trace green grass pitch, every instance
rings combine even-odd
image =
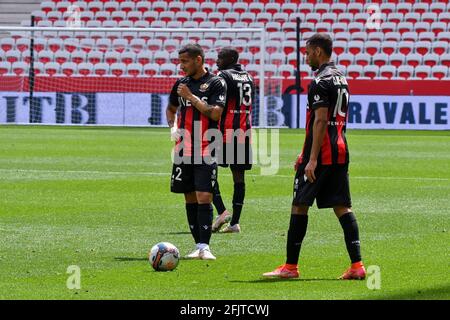
[[[247,178],[247,194],[241,221],[243,232],[239,234],[213,235],[211,246],[218,259],[213,262],[182,260],[174,272],[154,272],[147,261],[147,252],[156,242],[169,241],[176,245],[184,255],[194,247],[186,221],[183,197],[169,192],[171,166],[169,133],[167,129],[125,128],[28,127],[0,126],[0,299],[450,299],[450,204],[450,132],[376,131],[349,130],[348,135],[351,156],[350,175],[354,210],[359,220],[363,258],[366,266],[375,265],[381,269],[381,289],[369,291],[366,281],[339,281],[335,280],[349,264],[340,225],[331,210],[311,209],[309,226],[300,257],[301,279],[289,281],[263,281],[260,275],[284,262],[286,236],[289,220],[293,178],[292,164],[303,143],[304,130],[280,130],[280,170],[277,176],[260,176],[256,167]],[[232,180],[229,170],[220,169],[219,179],[226,204],[231,205]],[[69,290],[66,285],[69,265],[78,265],[81,271],[81,290]]]

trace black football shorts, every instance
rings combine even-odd
[[[217,181],[217,164],[174,164],[173,167],[171,179],[171,192],[176,193],[188,193],[196,191],[201,192],[207,192],[212,193]]]
[[[293,199],[292,205],[297,206],[312,206],[315,199],[318,208],[331,208],[337,206],[342,206],[351,207],[351,200],[349,184],[348,168],[348,164],[320,165],[318,165],[315,171],[316,180],[312,183],[305,179],[304,170],[307,164],[300,164],[296,173],[294,182]]]
[[[222,158],[219,161],[219,165],[222,167],[226,167],[230,166],[232,170],[244,171],[252,169],[252,160],[253,156],[252,151],[252,146],[250,142],[246,139],[245,143],[239,143],[231,144],[224,143],[221,150],[220,149]]]

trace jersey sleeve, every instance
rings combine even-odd
[[[227,91],[227,87],[226,82],[222,77],[217,77],[213,80],[212,84],[210,94],[208,101],[208,104],[212,105],[216,105],[223,108],[225,107]]]
[[[316,109],[320,107],[324,107],[329,108],[330,106],[330,93],[329,82],[324,80],[322,80],[314,86],[312,88],[312,100],[313,102],[311,106],[312,109]]]
[[[181,81],[177,80],[172,89],[169,98],[169,102],[172,106],[179,107],[179,103],[177,89],[180,82]]]

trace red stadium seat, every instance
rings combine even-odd
[[[437,54],[440,55],[441,55],[447,51],[448,47],[449,47],[448,42],[442,41],[436,41],[432,43],[432,51]]]
[[[109,65],[105,63],[101,63],[94,65],[94,67],[93,74],[97,76],[104,76],[109,75]],[[80,72],[80,69],[78,69],[78,72]]]
[[[102,62],[103,58],[103,53],[99,51],[92,51],[87,54],[87,62],[91,63],[94,65]]]
[[[363,71],[364,76],[369,78],[372,79],[378,76],[379,71],[379,67],[378,66],[370,65],[366,65],[368,66],[364,66]]]
[[[262,12],[263,12],[265,7],[263,3],[257,2],[251,2],[249,5],[249,11],[257,15],[258,14]]]
[[[339,64],[344,66],[347,67],[350,65],[352,65],[354,62],[354,55],[350,53],[343,53],[339,55],[338,56],[338,62]]]
[[[447,67],[450,67],[450,53],[445,53],[440,56],[440,64]]]
[[[363,67],[359,65],[351,65],[347,67],[347,72],[348,76],[354,79],[360,78],[363,74]]]
[[[128,64],[126,68],[126,73],[127,75],[132,77],[136,77],[140,76],[143,72],[143,68],[142,65],[135,63],[130,63],[132,64]]]
[[[123,52],[120,57],[120,62],[121,62],[127,66],[131,64],[135,63],[136,59],[136,54],[133,52],[129,52]]]
[[[11,71],[17,76],[25,76],[28,72],[28,64],[22,61],[20,61],[12,63]]]
[[[415,69],[415,76],[419,78],[424,79],[429,78],[431,74],[431,68],[430,66],[422,65],[421,66],[417,66]]]
[[[348,52],[349,52],[355,55],[363,51],[363,49],[364,43],[361,41],[350,41],[348,44]]]
[[[281,11],[290,15],[296,12],[297,12],[297,5],[294,3],[290,3],[282,2],[281,7]]]
[[[398,67],[405,64],[405,55],[404,55],[401,53],[396,53],[389,56],[389,64],[390,64],[398,68]]]
[[[445,77],[447,77],[448,73],[449,73],[448,69],[450,69],[446,66],[433,66],[431,70],[432,76],[440,80]]]
[[[429,66],[432,67],[438,64],[439,62],[439,56],[436,54],[430,53],[432,54],[428,54],[423,57],[423,62],[424,64]]]
[[[141,64],[142,65],[146,65],[150,63],[153,59],[152,54],[150,51],[144,50],[145,51],[140,51],[137,55],[137,62]]]
[[[418,54],[413,53],[406,56],[406,61],[408,65],[415,67],[419,66],[422,62],[422,56]]]
[[[358,53],[357,55],[356,53],[354,60],[356,64],[364,67],[370,64],[370,55],[369,55],[366,53]]]
[[[85,52],[81,50],[76,50],[78,51],[73,51],[71,55],[71,61],[77,64],[80,64],[85,62],[86,60],[86,52]]]
[[[76,64],[72,62],[66,62],[61,65],[61,73],[66,76],[70,77],[76,73],[77,69],[77,64]]]
[[[63,63],[68,62],[69,62],[70,58],[70,56],[69,52],[60,50],[62,51],[58,51],[54,54],[54,58],[56,62],[62,65]]]
[[[167,64],[162,64],[160,67],[160,74],[166,76],[172,76],[176,74],[177,73],[176,70],[177,69],[176,65],[169,63],[165,63]]]
[[[389,60],[389,56],[387,54],[383,53],[378,53],[373,56],[373,63],[379,67],[383,66],[387,64]]]
[[[408,41],[401,41],[398,45],[399,49],[399,53],[400,52],[406,55],[412,52],[413,50],[414,42]]]
[[[431,48],[431,46],[430,42],[426,41],[419,41],[414,44],[415,50],[415,52],[421,54],[422,56],[430,52]]]
[[[126,66],[124,64],[120,63],[113,63],[110,67],[111,74],[117,77],[123,76],[124,75],[126,70]]]
[[[60,69],[60,67],[58,63],[54,62],[49,62],[44,65],[45,71],[45,73],[49,76],[54,76],[58,74]]]
[[[407,65],[403,65],[403,66],[398,67],[398,76],[404,79],[406,79],[410,78],[413,74],[414,68],[411,66]]]
[[[104,61],[110,65],[117,63],[120,61],[120,53],[112,51],[108,52],[106,52],[105,55]]]
[[[380,67],[380,76],[385,78],[390,79],[394,77],[395,77],[396,69],[396,67],[387,65],[385,65]]]

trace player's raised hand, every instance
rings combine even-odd
[[[177,94],[181,97],[185,99],[188,99],[192,94],[191,90],[189,89],[187,85],[182,83],[182,84],[179,85],[177,89]]]

